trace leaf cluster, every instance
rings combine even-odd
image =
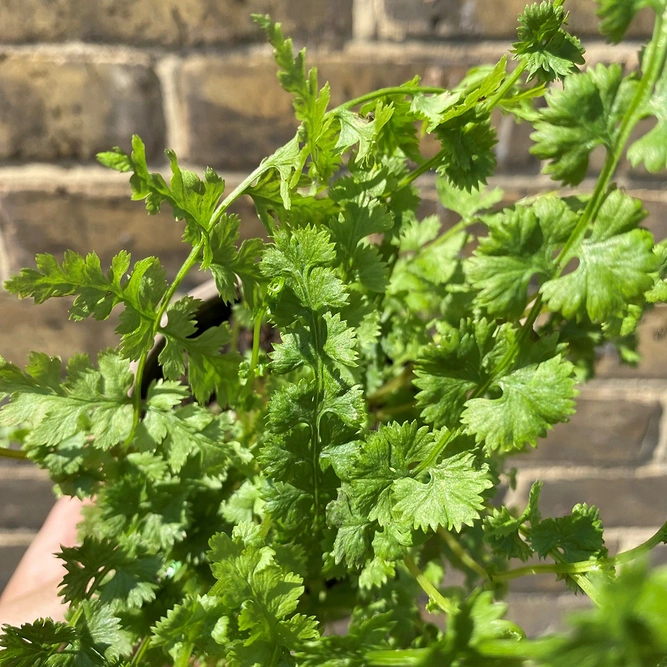
[[[578,502],[565,516],[542,516],[538,481],[519,509],[504,502],[504,489],[515,482],[508,460],[537,446],[550,429],[574,416],[579,384],[594,374],[597,350],[614,347],[624,361],[636,361],[636,331],[644,313],[667,297],[667,253],[646,228],[643,204],[613,183],[622,156],[655,172],[664,170],[667,22],[656,20],[656,37],[646,46],[640,71],[627,73],[616,63],[586,67],[583,46],[568,30],[563,0],[530,4],[520,18],[511,56],[472,70],[451,90],[421,86],[418,78],[330,108],[331,91],[269,16],[254,17],[273,47],[280,84],[292,98],[299,131],[225,197],[225,182],[210,168],[199,177],[166,151],[170,177],[150,170],[141,138],[134,137],[130,154],[117,148],[99,155],[101,164],[129,175],[133,199],[144,201],[149,215],[170,206],[189,255],[176,276],[168,276],[157,257],[132,259],[121,250],[104,270],[97,254],[42,255],[5,284],[8,292],[40,303],[52,298],[69,299],[72,320],[117,318],[118,348],[68,360],[32,352],[25,369],[0,358],[0,430],[21,448],[0,451],[27,458],[48,472],[58,494],[91,499],[83,511],[79,545],[60,550],[65,573],[59,591],[69,609],[65,623],[46,619],[1,630],[0,667],[118,667],[204,664],[237,667],[347,667],[409,665],[662,665],[667,654],[664,570],[618,569],[667,539],[665,528],[634,550],[610,557],[598,508]],[[537,572],[552,574],[564,588],[589,596],[597,608],[570,620],[570,632],[533,641],[505,617],[507,582]],[[510,202],[500,188],[487,186],[495,171],[496,114],[533,124],[533,151],[559,189]],[[622,38],[637,11],[649,7],[662,16],[664,0],[599,0],[600,29],[614,42]],[[190,270],[208,272],[219,293],[217,320],[206,321],[201,300],[177,294]],[[248,194],[267,235],[249,240],[230,206]],[[433,170],[437,196],[451,224],[423,211],[416,179]],[[585,182],[592,151],[602,148],[606,161],[590,192],[570,189]],[[628,147],[636,123],[654,115],[656,126]],[[436,154],[422,155],[423,133],[440,142]]]

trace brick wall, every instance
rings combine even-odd
[[[471,65],[491,61],[506,51],[525,0],[3,0],[0,4],[0,279],[31,263],[34,253],[96,250],[105,262],[122,247],[130,250],[136,258],[157,253],[173,276],[186,254],[178,227],[166,214],[148,218],[140,205],[129,201],[126,179],[95,166],[94,153],[118,144],[127,150],[131,133],[141,133],[154,166],[163,167],[162,147],[170,146],[194,169],[209,164],[222,171],[231,189],[259,160],[292,136],[294,129],[290,98],[279,89],[269,49],[249,19],[250,12],[270,12],[298,42],[309,45],[309,56],[332,86],[334,104],[381,86],[398,84],[418,73],[431,85],[454,85]],[[637,369],[622,368],[610,355],[600,358],[599,378],[583,390],[578,413],[569,425],[558,426],[536,455],[522,459],[514,499],[523,504],[532,479],[544,478],[544,514],[566,513],[578,501],[598,504],[607,527],[611,550],[628,548],[648,535],[666,518],[667,432],[663,416],[667,394],[667,311],[659,308],[649,314],[641,329],[642,362]],[[22,364],[31,348],[65,356],[81,351],[93,352],[115,342],[109,323],[68,323],[65,304],[50,302],[38,308],[0,293],[0,354]],[[0,463],[0,587],[4,584],[52,503],[49,481],[30,464]],[[499,119],[499,184],[506,189],[508,201],[551,185],[528,152],[528,129]],[[582,604],[549,578],[517,581],[511,592],[511,614],[534,634],[554,627],[561,611]],[[611,50],[596,37],[595,0],[571,1],[571,28],[585,40],[591,60],[633,61],[640,40],[651,32],[650,14],[642,14],[631,28],[631,42]],[[649,225],[659,238],[665,237],[663,182],[623,166],[622,185],[644,200],[651,213]],[[247,201],[239,204],[246,236],[262,233]],[[428,178],[422,181],[427,208],[438,210],[433,184]]]

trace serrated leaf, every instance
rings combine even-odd
[[[555,259],[557,252],[568,239],[578,221],[578,216],[559,198],[547,195],[538,199],[530,206],[518,205],[497,215],[485,218],[489,231],[488,237],[481,238],[479,245],[466,267],[472,285],[479,290],[476,301],[492,315],[509,318],[519,317],[527,306],[529,294],[529,285],[536,276],[542,280],[551,278],[556,268]]]
[[[579,266],[572,272],[547,282],[541,288],[542,295],[551,310],[561,312],[564,316],[582,318],[585,312],[593,322],[603,322],[617,316],[624,316],[628,302],[641,295],[652,286],[654,281],[651,275],[658,267],[659,260],[653,251],[654,243],[651,233],[645,230],[635,228],[645,215],[640,202],[617,190],[612,190],[603,203],[590,235],[572,248],[569,256],[578,258]]]
[[[566,32],[563,28],[567,22],[568,15],[563,8],[561,0],[550,2],[535,3],[527,6],[524,13],[519,16],[518,41],[513,44],[515,57],[525,64],[530,79],[535,77],[542,81],[547,82],[566,77],[584,63],[583,55],[584,51],[578,39]]]
[[[441,526],[449,530],[460,531],[463,525],[472,526],[479,517],[479,513],[483,506],[482,493],[492,486],[487,466],[476,467],[474,455],[464,452],[445,459],[439,464],[428,469],[428,481],[423,482],[415,478],[404,478],[398,481],[394,487],[397,501],[395,509],[402,515],[404,520],[411,522],[415,527],[425,531],[429,529],[434,530]]]
[[[475,435],[477,442],[484,442],[487,449],[508,452],[521,449],[526,444],[535,445],[539,437],[544,437],[549,429],[556,423],[566,421],[575,411],[576,381],[573,375],[574,368],[571,363],[558,356],[541,363],[522,367],[496,380],[494,384],[502,393],[499,398],[475,398],[467,401],[461,419],[469,433]]]
[[[642,8],[648,7],[652,7],[658,11],[664,8],[664,3],[660,0],[597,0],[599,7],[597,11],[597,16],[601,19],[600,26],[600,31],[605,35],[609,37],[611,41],[616,43],[621,41],[634,17]]]
[[[540,111],[540,117],[534,126],[536,131],[530,136],[536,144],[531,149],[532,153],[541,159],[550,161],[543,171],[568,185],[578,185],[587,173],[590,153],[599,145],[613,151],[616,142],[618,127],[636,91],[637,81],[631,78],[623,78],[622,66],[615,64],[608,66],[599,64],[583,74],[568,76],[565,81],[563,90],[552,90],[546,97],[548,107]]]

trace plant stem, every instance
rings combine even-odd
[[[203,241],[194,246],[185,262],[179,270],[174,280],[169,287],[162,299],[156,317],[153,327],[152,336],[155,336],[165,313],[178,287],[197,262],[203,246]],[[129,446],[136,434],[136,430],[139,424],[141,418],[142,400],[142,388],[144,371],[149,352],[147,351],[142,353],[139,359],[135,376],[133,397],[134,409],[134,418],[131,431],[126,441],[125,446]]]
[[[643,543],[629,550],[612,557],[571,563],[562,563],[529,565],[493,575],[493,581],[505,581],[529,575],[550,573],[559,574],[580,574],[607,568],[615,567],[632,561],[647,554],[653,548],[667,539],[667,523],[665,523],[653,536]]]
[[[0,458],[9,458],[13,459],[24,460],[27,458],[25,452],[21,450],[17,450],[8,448],[0,447]]]
[[[186,667],[190,664],[191,656],[194,647],[192,643],[186,643],[183,647],[182,651],[179,656],[178,660],[175,662],[174,667]]]
[[[476,573],[485,580],[489,580],[490,576],[486,569],[483,566],[473,559],[471,555],[465,550],[454,536],[448,531],[441,527],[439,527],[437,532],[449,548],[465,566]]]
[[[452,614],[457,611],[457,607],[440,593],[436,587],[432,584],[420,570],[413,559],[410,555],[406,555],[404,561],[408,569],[419,584],[422,589],[438,606],[443,611],[448,614]]]
[[[503,84],[499,89],[487,102],[487,110],[490,111],[498,105],[498,104],[518,81],[520,79],[526,68],[525,62],[520,62],[515,68],[510,76],[508,76]]]
[[[423,664],[424,659],[429,655],[428,649],[415,649],[393,650],[376,650],[368,651],[364,656],[365,660],[365,664],[371,667],[417,667]]]
[[[141,642],[139,647],[132,658],[130,663],[130,667],[136,666],[140,664],[141,660],[150,646],[150,639],[147,635]]]
[[[393,95],[415,95],[420,93],[427,94],[440,94],[450,92],[440,87],[416,86],[398,86],[396,87],[390,87],[379,89],[348,101],[331,110],[329,113],[334,114],[343,110],[347,110],[374,100],[379,99]]]
[[[255,318],[253,330],[253,341],[252,354],[247,377],[246,383],[243,389],[243,395],[248,396],[252,391],[255,374],[259,359],[261,336],[261,328],[266,310],[262,309],[257,314]]]
[[[544,658],[553,653],[554,649],[553,639],[549,638],[542,639],[524,639],[520,640],[504,639],[493,639],[480,642],[476,647],[477,651],[484,656],[492,658],[504,658],[504,657],[527,660]]]

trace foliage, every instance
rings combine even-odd
[[[656,35],[644,51],[641,71],[626,74],[617,63],[586,68],[582,43],[569,33],[563,0],[531,4],[519,19],[513,70],[505,56],[495,66],[475,68],[452,90],[422,87],[417,79],[329,109],[330,92],[270,17],[256,16],[274,49],[280,84],[292,96],[299,129],[293,139],[266,159],[225,199],[225,182],[210,168],[199,178],[167,151],[172,177],[150,172],[141,138],[133,137],[130,155],[118,148],[98,156],[103,165],[129,174],[133,199],[144,201],[149,215],[170,206],[191,254],[171,282],[157,257],[132,260],[123,250],[104,269],[97,254],[40,255],[5,286],[22,299],[70,298],[70,318],[106,320],[118,308],[118,348],[67,361],[34,352],[24,370],[0,358],[0,427],[3,437],[21,443],[21,450],[3,448],[2,455],[29,458],[49,473],[59,494],[93,499],[80,526],[81,545],[60,551],[66,572],[59,592],[70,605],[66,623],[47,620],[2,629],[0,667],[76,667],[150,665],[352,667],[366,665],[638,665],[666,664],[667,573],[636,566],[616,572],[667,538],[664,528],[639,548],[610,558],[598,509],[578,503],[566,517],[542,517],[539,481],[522,509],[504,505],[501,489],[513,480],[505,465],[575,413],[578,383],[593,375],[597,346],[616,346],[622,358],[631,358],[642,313],[667,297],[665,250],[643,226],[643,205],[615,186],[612,178],[639,120],[655,115],[658,124],[626,150],[631,163],[664,171],[667,24],[664,0],[600,0],[601,30],[619,42],[639,8],[656,10]],[[549,572],[573,592],[587,594],[597,607],[572,619],[567,633],[531,641],[503,615],[507,580]],[[561,188],[504,206],[502,190],[486,188],[495,168],[495,110],[534,124],[533,151]],[[201,303],[189,296],[173,298],[189,270],[210,271],[222,300],[231,306],[231,321],[205,328],[198,320]],[[460,221],[445,230],[436,216],[419,218],[420,197],[414,181],[434,170],[440,203]],[[239,241],[242,222],[228,209],[242,193],[251,196],[268,238]],[[590,154],[600,146],[607,157],[592,192],[571,191],[588,173]],[[442,143],[440,152],[426,160],[421,154],[419,126]],[[429,611],[448,620],[433,624],[423,614],[426,598]],[[465,584],[451,585],[454,569],[463,570]],[[148,376],[149,361],[160,365],[158,376]],[[512,558],[530,564],[510,570]]]

